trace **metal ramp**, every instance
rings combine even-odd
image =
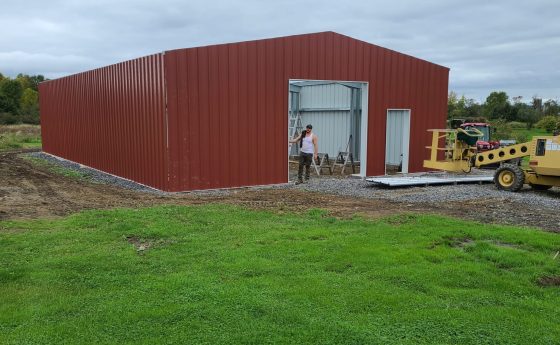
[[[485,175],[481,176],[455,176],[451,175],[441,176],[427,176],[412,176],[390,177],[374,177],[366,178],[366,181],[379,186],[392,187],[421,186],[423,186],[453,184],[468,183],[476,183],[480,184],[485,183],[493,183],[493,176],[489,176]]]

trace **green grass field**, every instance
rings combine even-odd
[[[529,142],[531,140],[533,136],[549,136],[553,134],[546,131],[546,130],[534,127],[530,129],[528,129],[524,127],[514,127],[512,130],[513,134],[516,135],[520,134],[526,137]]]
[[[134,210],[90,211],[57,220],[0,222],[0,344],[217,344],[222,343],[423,344],[552,344],[560,341],[560,289],[554,286],[556,276],[560,275],[560,258],[552,259],[560,246],[560,235],[536,230],[480,224],[429,215],[401,215],[374,221],[360,219],[338,220],[317,209],[306,215],[267,213],[220,205],[191,207],[167,206]]]
[[[74,170],[52,163],[41,158],[37,158],[23,155],[21,157],[25,160],[30,162],[37,167],[41,167],[60,175],[72,178],[86,180],[93,182],[87,174],[83,172]]]

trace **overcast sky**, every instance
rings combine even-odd
[[[428,60],[451,68],[449,89],[481,101],[493,90],[504,90],[511,96],[560,98],[560,0],[508,1],[474,0],[465,1],[423,0],[362,1],[256,0],[239,1],[217,0],[204,1],[154,0],[98,0],[94,1],[42,0],[12,1],[0,0],[0,21],[3,30],[0,39],[0,73],[14,77],[17,73],[40,74],[54,78],[170,49],[322,31],[334,31]]]

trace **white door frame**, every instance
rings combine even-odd
[[[386,137],[385,158],[384,162],[385,168],[385,175],[387,175],[387,169],[386,171],[387,163],[387,128],[389,120],[389,111],[402,111],[407,112],[408,115],[407,120],[407,125],[403,129],[403,137],[402,146],[403,150],[402,169],[401,173],[406,174],[408,173],[409,164],[410,142],[410,135],[411,113],[411,109],[401,108],[388,108],[386,114]]]
[[[310,79],[288,79],[288,97],[289,95],[289,87],[292,82],[303,81],[333,82],[358,83],[362,85],[361,90],[361,102],[362,110],[360,128],[360,169],[359,174],[354,174],[362,177],[366,177],[367,157],[367,139],[368,127],[369,83],[370,82],[364,81],[330,80]],[[289,183],[289,152],[287,159],[288,181]],[[288,99],[288,112],[287,116],[289,116],[289,96]],[[285,135],[286,139],[289,136]]]

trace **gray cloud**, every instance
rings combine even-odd
[[[5,28],[12,28],[0,35],[0,72],[13,76],[18,73],[41,74],[53,78],[169,49],[321,31],[331,30],[444,65],[451,68],[450,89],[480,100],[493,90],[505,90],[512,96],[519,95],[529,98],[536,94],[545,98],[560,98],[560,23],[557,19],[560,3],[556,0],[538,0],[518,4],[506,0],[491,1],[396,0],[391,2],[373,1],[308,0],[264,1],[251,0],[241,1],[214,0],[205,2],[128,0],[112,1],[29,0],[1,4],[0,20]]]

